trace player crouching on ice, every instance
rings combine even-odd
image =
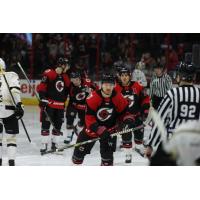
[[[3,131],[3,126],[4,126],[6,134],[7,147],[7,151],[8,161],[9,166],[14,166],[15,164],[16,151],[17,147],[16,140],[16,133],[17,135],[19,133],[19,129],[18,120],[21,119],[24,114],[23,106],[22,106],[20,94],[20,86],[19,79],[18,75],[14,72],[5,72],[6,68],[6,66],[4,61],[1,57],[0,60],[0,121],[0,165],[2,165],[2,153]],[[11,92],[12,94],[15,102],[13,102],[10,93]]]
[[[101,89],[92,92],[90,96],[86,100],[86,105],[85,126],[83,130],[79,135],[77,139],[77,143],[89,140],[93,138],[100,137],[100,144],[101,166],[112,166],[114,161],[113,154],[115,152],[116,144],[116,137],[111,137],[111,134],[116,132],[118,127],[118,123],[119,121],[123,122],[124,126],[128,126],[128,128],[134,128],[134,116],[128,112],[128,101],[123,97],[121,93],[114,91],[115,84],[115,80],[113,76],[109,74],[105,74],[102,79],[101,84]],[[89,143],[75,148],[73,153],[72,160],[73,164],[82,164],[84,159],[85,155],[90,153],[91,150],[94,145],[94,141],[93,143]]]

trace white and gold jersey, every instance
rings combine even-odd
[[[16,104],[19,102],[21,102],[20,91],[20,86],[19,79],[18,75],[14,72],[4,72],[5,76],[8,83],[8,86],[7,85],[5,81],[4,77],[1,73],[0,76],[0,118],[4,118],[8,117],[14,113],[15,104],[14,103],[10,94],[9,90],[11,91],[14,98]],[[8,87],[9,86],[9,89]]]

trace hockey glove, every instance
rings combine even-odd
[[[105,126],[100,126],[97,131],[97,135],[103,140],[110,138],[110,133]]]
[[[145,150],[145,154],[147,158],[150,158],[152,156],[153,148],[152,147],[148,145]]]
[[[39,103],[39,106],[43,108],[44,108],[48,105],[49,101],[46,99],[41,99]]]
[[[128,129],[126,128],[131,129],[135,127],[135,124],[133,120],[131,119],[126,119],[123,123],[123,128]]]
[[[132,114],[128,113],[123,117],[122,122],[122,129],[130,129],[135,127],[135,123],[133,122],[135,122],[135,118]]]
[[[15,108],[14,113],[17,119],[21,119],[23,117],[24,113],[23,105],[20,101],[19,104],[18,102]]]

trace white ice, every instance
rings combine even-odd
[[[20,134],[17,135],[17,141],[18,149],[17,147],[16,165],[19,166],[71,166],[72,164],[71,159],[73,151],[73,148],[65,150],[62,155],[50,154],[41,156],[40,153],[41,142],[40,131],[41,130],[40,125],[41,125],[39,120],[40,114],[40,109],[36,106],[25,106],[25,114],[23,118],[26,127],[32,141],[32,143],[29,142],[21,124],[19,121],[20,127]],[[125,158],[123,150],[118,147],[117,150],[114,154],[114,165],[118,166],[122,166],[126,165],[128,166],[133,165],[135,166],[148,165],[148,160],[142,157],[137,153],[133,151],[133,158],[131,164],[125,164],[124,160]],[[100,166],[99,142],[96,143],[91,152],[91,154],[87,155],[85,158],[83,165],[92,166]],[[6,148],[5,140],[4,138],[3,151],[3,165],[7,165],[7,161]],[[60,148],[63,144],[64,137],[60,137]],[[66,125],[67,124],[63,123],[62,130],[64,132],[66,132]],[[76,136],[73,137],[73,143],[77,142],[76,141]],[[147,127],[145,132],[149,132]],[[119,139],[118,141],[118,145],[119,147]]]

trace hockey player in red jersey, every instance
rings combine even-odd
[[[145,90],[142,85],[141,85],[137,82],[131,81],[131,74],[130,70],[124,67],[119,72],[120,82],[116,84],[115,90],[118,92],[122,93],[123,96],[128,100],[129,104],[128,109],[130,113],[134,115],[135,119],[134,123],[136,127],[137,126],[141,125],[146,119],[149,111],[150,103],[150,97],[146,94]],[[132,133],[130,133],[122,135],[122,145],[125,151],[125,155],[126,157],[125,162],[129,164],[132,160]],[[141,129],[134,132],[135,149],[141,153],[143,141],[144,129]]]
[[[52,144],[51,148],[52,150],[56,150],[61,132],[60,132],[62,124],[64,120],[64,104],[67,98],[69,91],[70,81],[68,76],[66,72],[70,67],[67,59],[63,58],[59,58],[56,66],[55,69],[47,69],[43,74],[42,80],[38,87],[37,91],[38,91],[41,101],[40,100],[41,116],[41,121],[42,125],[41,129],[42,141],[42,146],[41,153],[47,151],[50,132],[50,122],[44,111],[45,110],[46,110],[49,116],[55,127],[56,128],[52,130]]]
[[[84,124],[85,113],[86,105],[86,99],[87,97],[92,91],[97,89],[97,85],[94,84],[91,80],[87,79],[81,78],[81,74],[78,72],[72,72],[70,75],[71,85],[70,83],[69,96],[69,103],[67,107],[66,115],[67,129],[67,135],[64,141],[64,143],[68,144],[71,142],[74,132],[75,132],[77,136],[82,131]],[[78,123],[74,126],[74,120],[77,114],[79,119]]]
[[[112,133],[116,132],[117,128],[118,120],[123,121],[123,124],[127,125],[132,129],[134,119],[133,115],[127,112],[128,106],[128,101],[123,97],[121,93],[114,91],[115,81],[114,76],[107,74],[103,76],[101,84],[101,89],[92,92],[90,96],[86,100],[86,108],[85,123],[85,127],[82,132],[78,135],[77,143],[88,140],[93,138],[100,137],[100,143],[101,165],[104,166],[112,166],[114,161],[113,157],[113,153],[116,147],[116,137],[111,137]],[[74,164],[82,164],[86,154],[90,153],[94,143],[89,143],[75,148],[73,153],[72,160]]]

